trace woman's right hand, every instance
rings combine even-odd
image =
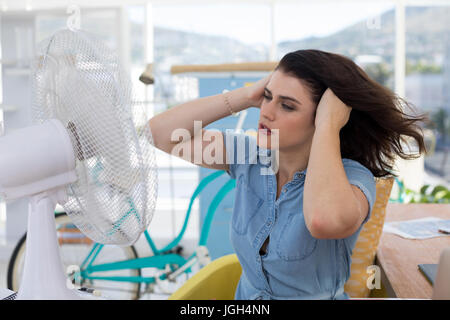
[[[254,84],[248,87],[246,87],[248,95],[250,106],[260,108],[261,105],[264,98],[264,90],[270,80],[271,77],[273,73],[272,71],[270,74],[254,83]]]

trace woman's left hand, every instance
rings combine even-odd
[[[316,129],[323,125],[330,125],[334,128],[339,132],[342,127],[348,122],[352,108],[344,104],[334,93],[330,88],[327,88],[320,100],[316,111],[315,124]]]

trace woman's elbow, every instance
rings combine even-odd
[[[319,214],[315,214],[312,218],[310,222],[307,226],[310,233],[312,237],[319,239],[339,239],[346,238],[352,235],[356,231],[354,224],[343,223],[337,219],[332,219],[328,214],[328,217]]]
[[[151,138],[149,136],[149,139],[155,148],[165,152],[170,152],[171,147],[169,151],[169,144],[166,143],[164,137],[161,136],[162,131],[161,130],[158,126],[158,119],[157,121],[154,117],[149,120],[147,124],[150,128]]]
[[[319,239],[328,239],[329,237],[329,222],[323,221],[325,220],[317,215],[314,215],[309,224],[307,227],[312,237]]]

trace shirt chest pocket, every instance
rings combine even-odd
[[[245,182],[245,178],[242,176],[238,178],[236,189],[235,202],[235,207],[233,213],[231,224],[233,229],[237,234],[242,235],[246,234],[251,220],[256,214],[263,203],[263,199],[261,199],[249,185]]]
[[[280,258],[287,261],[302,260],[310,256],[316,248],[317,244],[317,239],[312,236],[306,226],[303,215],[297,212],[295,213],[290,213],[281,230],[277,244],[277,253]]]

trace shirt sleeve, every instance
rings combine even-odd
[[[369,211],[367,215],[362,224],[362,225],[366,223],[370,218],[376,197],[376,186],[375,179],[372,173],[364,166],[358,162],[350,159],[343,159],[344,168],[348,179],[350,184],[357,186],[364,194],[368,200],[369,206]]]

